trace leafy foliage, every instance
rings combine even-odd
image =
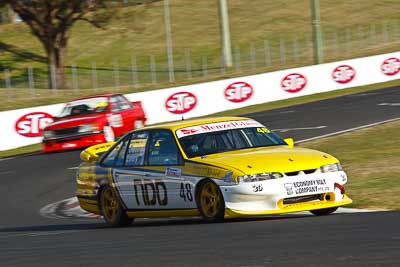
[[[78,21],[85,21],[96,27],[102,28],[111,16],[111,12],[107,12],[107,5],[109,1],[101,0],[0,0],[0,6],[7,4],[11,7],[26,24],[28,24],[32,32],[40,41],[43,45],[48,57],[49,67],[54,65],[54,70],[56,82],[60,88],[65,87],[64,74],[63,72],[65,53],[71,27]]]

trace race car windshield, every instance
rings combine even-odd
[[[88,114],[101,113],[107,111],[108,103],[107,98],[103,97],[98,97],[100,98],[92,98],[73,101],[69,103],[67,103],[61,112],[58,117],[61,118],[65,117],[83,115]]]
[[[286,145],[284,140],[274,133],[263,127],[252,127],[250,128],[245,128],[219,131],[185,136],[179,139],[181,145],[186,154],[189,158],[224,152],[243,149],[260,147],[264,147],[282,145]]]

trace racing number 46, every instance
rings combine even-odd
[[[181,183],[180,190],[180,197],[184,199],[184,201],[188,201],[192,202],[193,200],[192,188],[190,183]]]

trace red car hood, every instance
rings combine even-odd
[[[53,130],[67,128],[75,127],[84,124],[93,123],[98,121],[101,119],[107,117],[103,114],[99,115],[94,114],[90,114],[90,115],[79,116],[75,116],[63,118],[56,118],[55,121],[46,127],[45,130]]]

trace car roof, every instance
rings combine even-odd
[[[108,98],[114,95],[118,95],[120,94],[109,93],[105,93],[107,94],[103,94],[95,95],[87,96],[79,98],[74,99],[70,101],[70,102],[78,100],[88,99],[93,98],[102,97],[106,97]]]
[[[152,126],[147,126],[143,128],[139,129],[141,130],[160,129],[169,129],[173,131],[183,128],[193,126],[205,124],[221,122],[228,121],[247,120],[251,120],[251,118],[241,117],[211,117],[209,118],[201,118],[185,120],[174,121],[172,122],[164,123]]]

